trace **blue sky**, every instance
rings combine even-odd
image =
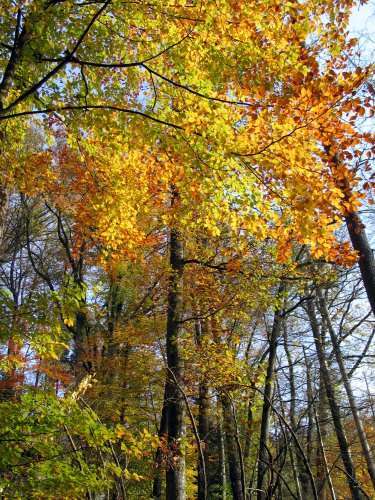
[[[360,45],[365,56],[367,62],[374,62],[375,60],[375,2],[370,0],[367,4],[356,7],[353,11],[350,22],[350,29],[353,35],[360,39]]]

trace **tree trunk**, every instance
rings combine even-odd
[[[354,211],[347,211],[344,215],[347,228],[353,248],[359,255],[359,260],[358,262],[362,279],[373,314],[375,315],[375,261],[373,252],[370,246],[364,226],[358,213]],[[344,195],[343,202],[350,202],[352,195],[352,190],[347,178],[339,174],[340,161],[337,153],[330,157],[334,167],[334,172],[337,185],[342,191]],[[327,154],[331,153],[328,145],[325,149]]]
[[[346,437],[341,418],[339,407],[337,403],[333,384],[332,383],[322,343],[320,330],[316,316],[314,304],[312,300],[307,301],[307,310],[313,334],[321,372],[335,430],[340,450],[341,457],[346,473],[348,485],[351,491],[352,496],[354,500],[362,500],[363,496],[357,480],[348,442]]]
[[[183,439],[185,434],[184,422],[185,404],[183,397],[177,385],[183,386],[183,362],[180,350],[180,338],[182,333],[183,295],[183,246],[180,233],[175,227],[170,230],[170,263],[171,267],[169,285],[166,341],[167,361],[166,399],[167,403],[168,439],[169,454],[166,473],[166,500],[185,500],[185,464]],[[176,201],[177,194],[173,193],[172,204]]]
[[[373,252],[371,248],[366,234],[365,227],[357,213],[350,213],[345,216],[345,220],[352,244],[353,248],[359,253],[359,266],[366,293],[374,315],[375,315],[375,262]]]

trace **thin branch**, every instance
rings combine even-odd
[[[53,107],[40,110],[33,110],[16,113],[5,115],[0,115],[0,121],[29,115],[37,115],[53,113],[65,111],[94,110],[103,110],[121,112],[144,117],[154,122],[179,130],[185,130],[182,126],[165,121],[143,112],[136,110],[129,109],[118,106],[112,105],[92,105],[70,105],[58,107]]]

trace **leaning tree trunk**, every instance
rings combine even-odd
[[[311,299],[307,303],[307,309],[315,344],[324,385],[327,396],[333,422],[336,434],[342,460],[346,474],[347,480],[352,496],[353,500],[362,500],[363,496],[357,480],[348,442],[345,433],[340,413],[339,407],[337,403],[334,388],[329,371],[322,343],[320,330],[316,316],[314,303]]]
[[[349,234],[353,249],[358,252],[360,258],[358,262],[362,279],[373,314],[375,315],[375,261],[373,252],[369,243],[364,225],[359,215],[355,210],[345,210],[344,216],[347,229]],[[343,203],[349,203],[353,195],[351,187],[347,178],[340,173],[340,161],[337,152],[331,158],[334,173],[337,185],[344,194]],[[326,149],[326,153],[329,154],[330,148],[329,145]]]
[[[375,465],[370,446],[369,445],[366,434],[361,421],[354,395],[342,356],[340,346],[330,318],[325,299],[324,298],[320,290],[318,290],[319,306],[322,317],[326,323],[330,336],[337,364],[338,364],[340,373],[346,392],[358,435],[361,445],[363,454],[365,458],[368,472],[375,492]]]
[[[352,244],[353,248],[359,253],[359,266],[366,293],[374,315],[375,315],[375,262],[373,252],[368,240],[365,229],[365,227],[357,213],[351,212],[345,216],[345,220]]]
[[[166,500],[185,500],[185,462],[183,446],[183,440],[185,432],[184,424],[185,404],[180,388],[183,384],[183,362],[180,350],[180,338],[182,333],[183,295],[183,246],[180,233],[175,227],[170,230],[170,264],[171,268],[169,284],[167,322],[166,341],[167,363],[166,395],[168,430],[168,445],[169,453],[166,474]],[[171,203],[176,200],[177,195],[175,192]]]

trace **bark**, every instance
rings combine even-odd
[[[307,303],[307,310],[313,334],[321,372],[335,430],[342,460],[346,474],[348,485],[354,500],[362,500],[363,496],[357,480],[348,442],[345,433],[333,385],[329,371],[324,350],[323,348],[320,330],[316,316],[314,303],[311,299]]]
[[[328,328],[336,360],[348,399],[353,418],[361,445],[363,454],[365,458],[368,472],[375,492],[375,465],[371,450],[360,417],[354,395],[342,356],[340,346],[332,324],[325,300],[321,291],[318,289],[319,306],[321,314]]]
[[[269,350],[267,371],[265,381],[264,395],[259,442],[258,463],[257,488],[257,496],[258,500],[263,500],[266,498],[266,494],[264,490],[264,483],[267,470],[268,455],[267,448],[270,420],[271,406],[271,402],[274,384],[274,374],[277,349],[277,343],[281,332],[282,322],[281,311],[275,310],[273,325],[269,341]]]
[[[184,424],[185,404],[183,397],[177,385],[183,386],[183,363],[180,351],[180,338],[182,333],[183,283],[183,246],[181,236],[177,229],[172,228],[170,232],[170,261],[171,271],[169,284],[166,341],[167,361],[168,370],[166,382],[168,434],[168,442],[169,454],[166,473],[166,500],[185,500],[185,462],[183,446],[182,442],[185,434]],[[174,194],[172,202],[178,196]]]

